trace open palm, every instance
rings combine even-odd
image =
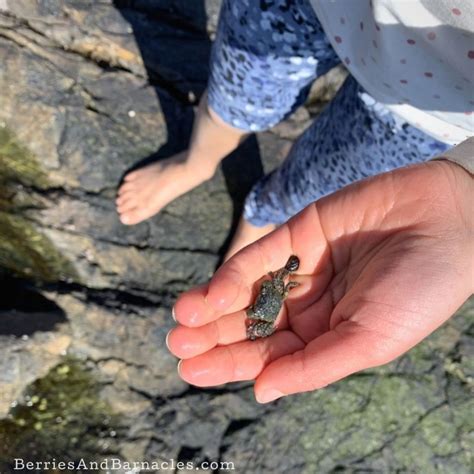
[[[448,319],[473,291],[473,221],[468,198],[472,192],[472,178],[462,169],[446,162],[431,162],[378,176],[348,187],[311,205],[272,233],[241,251],[222,266],[209,283],[181,295],[175,306],[175,315],[179,325],[168,335],[168,348],[182,360],[179,370],[181,377],[189,383],[200,386],[210,386],[238,380],[256,380],[255,391],[258,401],[266,402],[288,394],[320,388],[359,370],[389,362],[415,345]],[[263,277],[271,271],[282,267],[292,253],[300,258],[300,268],[293,278],[301,284],[291,291],[277,320],[277,331],[270,337],[253,341],[246,340],[245,309],[254,301]]]

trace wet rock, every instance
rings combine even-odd
[[[4,472],[13,472],[17,469],[14,459],[19,458],[29,462],[49,463],[50,468],[54,460],[77,463],[94,461],[117,451],[115,439],[120,428],[116,415],[112,414],[109,407],[98,395],[98,387],[91,370],[85,364],[70,358],[66,358],[45,376],[36,381],[29,386],[22,401],[13,407],[8,417],[0,423],[0,438],[1,442],[0,469]]]
[[[65,315],[57,305],[52,301],[31,290],[20,289],[9,281],[1,280],[4,293],[0,307],[0,418],[5,417],[10,409],[20,399],[25,387],[37,379],[47,375],[50,369],[56,365],[66,353],[71,343],[71,336]]]
[[[0,361],[0,383],[1,387],[0,406],[0,417],[5,417],[15,401],[19,399],[26,386],[38,378],[46,375],[61,359],[70,344],[70,337],[60,333],[39,334],[32,338],[16,339],[11,339],[1,336]],[[36,317],[42,317],[41,313]]]
[[[179,378],[176,371],[176,360],[168,351],[165,344],[166,333],[174,326],[169,310],[152,307],[138,309],[128,305],[122,305],[110,308],[84,301],[71,295],[57,295],[56,302],[68,316],[73,341],[69,352],[79,358],[87,358],[98,364],[106,379],[112,380],[119,390],[123,387],[149,397],[177,395],[187,387]]]

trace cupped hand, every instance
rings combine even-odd
[[[172,353],[180,358],[179,373],[186,382],[199,386],[212,386],[234,381],[255,380],[255,394],[258,401],[268,402],[284,395],[321,388],[352,373],[389,362],[410,349],[446,321],[473,291],[473,216],[471,203],[474,187],[472,177],[461,168],[446,161],[435,161],[394,171],[357,183],[312,204],[269,235],[240,251],[220,268],[209,283],[180,295],[174,310],[178,326],[169,333],[167,343]],[[262,279],[268,272],[281,268],[292,253],[300,258],[300,269],[292,278],[301,284],[289,293],[276,323],[277,330],[272,336],[254,341],[246,340],[246,308],[253,303]]]

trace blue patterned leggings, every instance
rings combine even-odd
[[[216,39],[213,46],[208,94],[209,106],[226,122],[245,131],[259,131],[267,129],[283,120],[304,102],[312,82],[341,62],[328,40],[308,0],[223,0]],[[285,162],[277,169],[256,183],[246,200],[244,211],[244,219],[257,226],[282,223],[315,200],[357,180],[412,163],[423,161],[445,151],[450,146],[438,141],[393,115],[387,108],[373,99],[350,75],[333,100],[294,144]]]

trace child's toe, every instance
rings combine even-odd
[[[117,211],[121,214],[125,212],[127,212],[135,208],[137,204],[136,203],[134,199],[128,199],[117,205]]]
[[[133,181],[139,174],[139,170],[136,170],[129,173],[124,177],[124,181],[127,182]]]
[[[120,187],[118,191],[118,195],[120,196],[127,192],[128,191],[133,191],[135,188],[135,184],[132,182],[126,182]]]
[[[123,213],[120,217],[122,223],[128,225],[134,225],[146,219],[152,215],[147,209],[139,208],[134,208],[134,209]]]

